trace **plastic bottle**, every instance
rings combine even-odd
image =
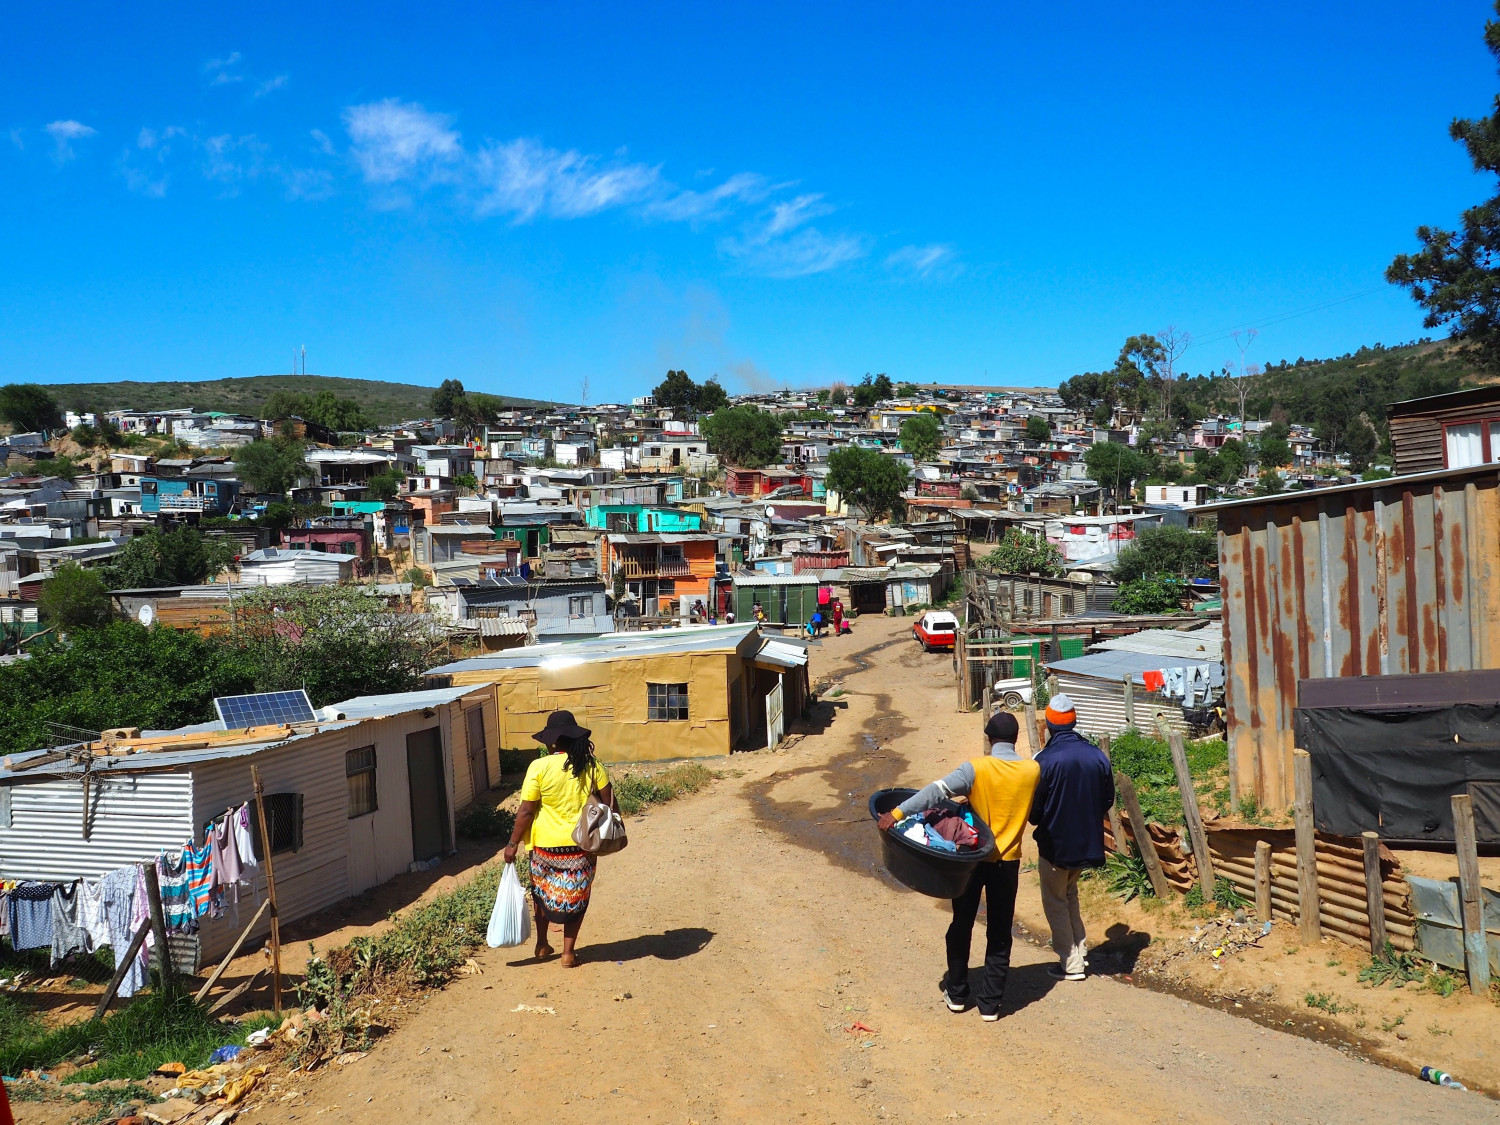
[[[1423,1066],[1420,1072],[1420,1076],[1422,1080],[1433,1084],[1460,1090],[1467,1090],[1463,1085],[1447,1073],[1435,1067]]]

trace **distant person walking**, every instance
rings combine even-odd
[[[1077,715],[1073,702],[1064,694],[1053,696],[1045,711],[1049,740],[1035,759],[1041,770],[1030,817],[1039,854],[1038,866],[1042,903],[1060,963],[1049,971],[1060,980],[1081,981],[1086,977],[1086,936],[1078,899],[1078,879],[1085,869],[1101,867],[1105,862],[1103,825],[1115,794],[1110,762],[1101,749],[1076,731]]]
[[[976,863],[968,888],[953,903],[953,917],[946,935],[947,970],[940,984],[946,1007],[955,1014],[969,1008],[968,963],[981,892],[985,896],[987,915],[986,951],[976,999],[982,1020],[998,1021],[1009,969],[1012,944],[1011,934],[1018,883],[1022,839],[1040,770],[1035,762],[1018,756],[1014,745],[1020,728],[1014,716],[1002,711],[991,716],[983,730],[991,745],[989,755],[966,762],[945,777],[932,783],[878,819],[877,826],[885,832],[907,815],[932,807],[943,800],[965,795],[973,812],[991,828],[997,847],[989,861]]]
[[[520,792],[521,801],[509,843],[504,852],[504,861],[511,864],[523,839],[530,847],[530,873],[536,934],[535,956],[540,959],[554,954],[548,939],[548,923],[560,923],[563,934],[562,965],[571,968],[577,964],[575,945],[589,903],[598,860],[575,845],[572,834],[591,792],[607,806],[613,803],[612,783],[602,766],[597,762],[589,728],[580,727],[569,710],[553,711],[544,729],[533,736],[551,751],[529,765]]]

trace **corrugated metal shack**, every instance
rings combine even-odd
[[[1462,454],[1478,452],[1487,444],[1493,446],[1500,427],[1500,387],[1488,386],[1393,403],[1387,408],[1396,473],[1411,474],[1462,466],[1466,461],[1450,456],[1450,452]],[[1469,459],[1491,461],[1497,459],[1495,448],[1490,448],[1490,456]]]
[[[295,797],[292,840],[274,853],[278,903],[283,924],[307,916],[406,872],[414,862],[452,851],[455,813],[500,779],[499,726],[492,693],[482,688],[462,687],[357,698],[327,707],[315,722],[225,731],[219,722],[96,742],[89,776],[88,832],[84,834],[84,776],[80,762],[47,751],[10,755],[0,773],[10,815],[0,824],[0,879],[62,881],[97,877],[124,864],[146,862],[199,836],[206,822],[253,798],[250,765],[260,766],[270,807],[281,797]],[[221,918],[203,917],[188,943],[200,962],[222,956],[265,895],[264,866],[247,871],[251,883],[238,908]],[[351,754],[367,762],[373,799],[354,809],[349,778]],[[267,917],[250,936],[254,939],[270,930]],[[427,785],[417,784],[418,766],[428,768]]]
[[[1293,716],[1301,680],[1500,668],[1500,466],[1485,465],[1213,505],[1199,510],[1218,517],[1232,796],[1252,794],[1267,807],[1286,808],[1292,803]]]

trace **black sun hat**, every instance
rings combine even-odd
[[[586,739],[591,736],[591,729],[579,726],[572,712],[567,710],[559,710],[551,713],[543,730],[532,735],[536,740],[549,747],[553,746],[559,738]]]

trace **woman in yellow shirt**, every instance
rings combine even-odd
[[[530,850],[530,869],[536,937],[536,958],[546,958],[554,952],[548,941],[548,923],[557,922],[563,929],[562,965],[569,968],[576,966],[575,944],[589,901],[598,858],[581,851],[571,836],[591,792],[607,805],[613,805],[612,785],[602,766],[596,761],[590,730],[579,726],[570,711],[554,711],[543,730],[533,736],[551,751],[529,765],[520,793],[521,800],[510,842],[503,855],[506,863],[514,862],[520,841],[524,839]]]

